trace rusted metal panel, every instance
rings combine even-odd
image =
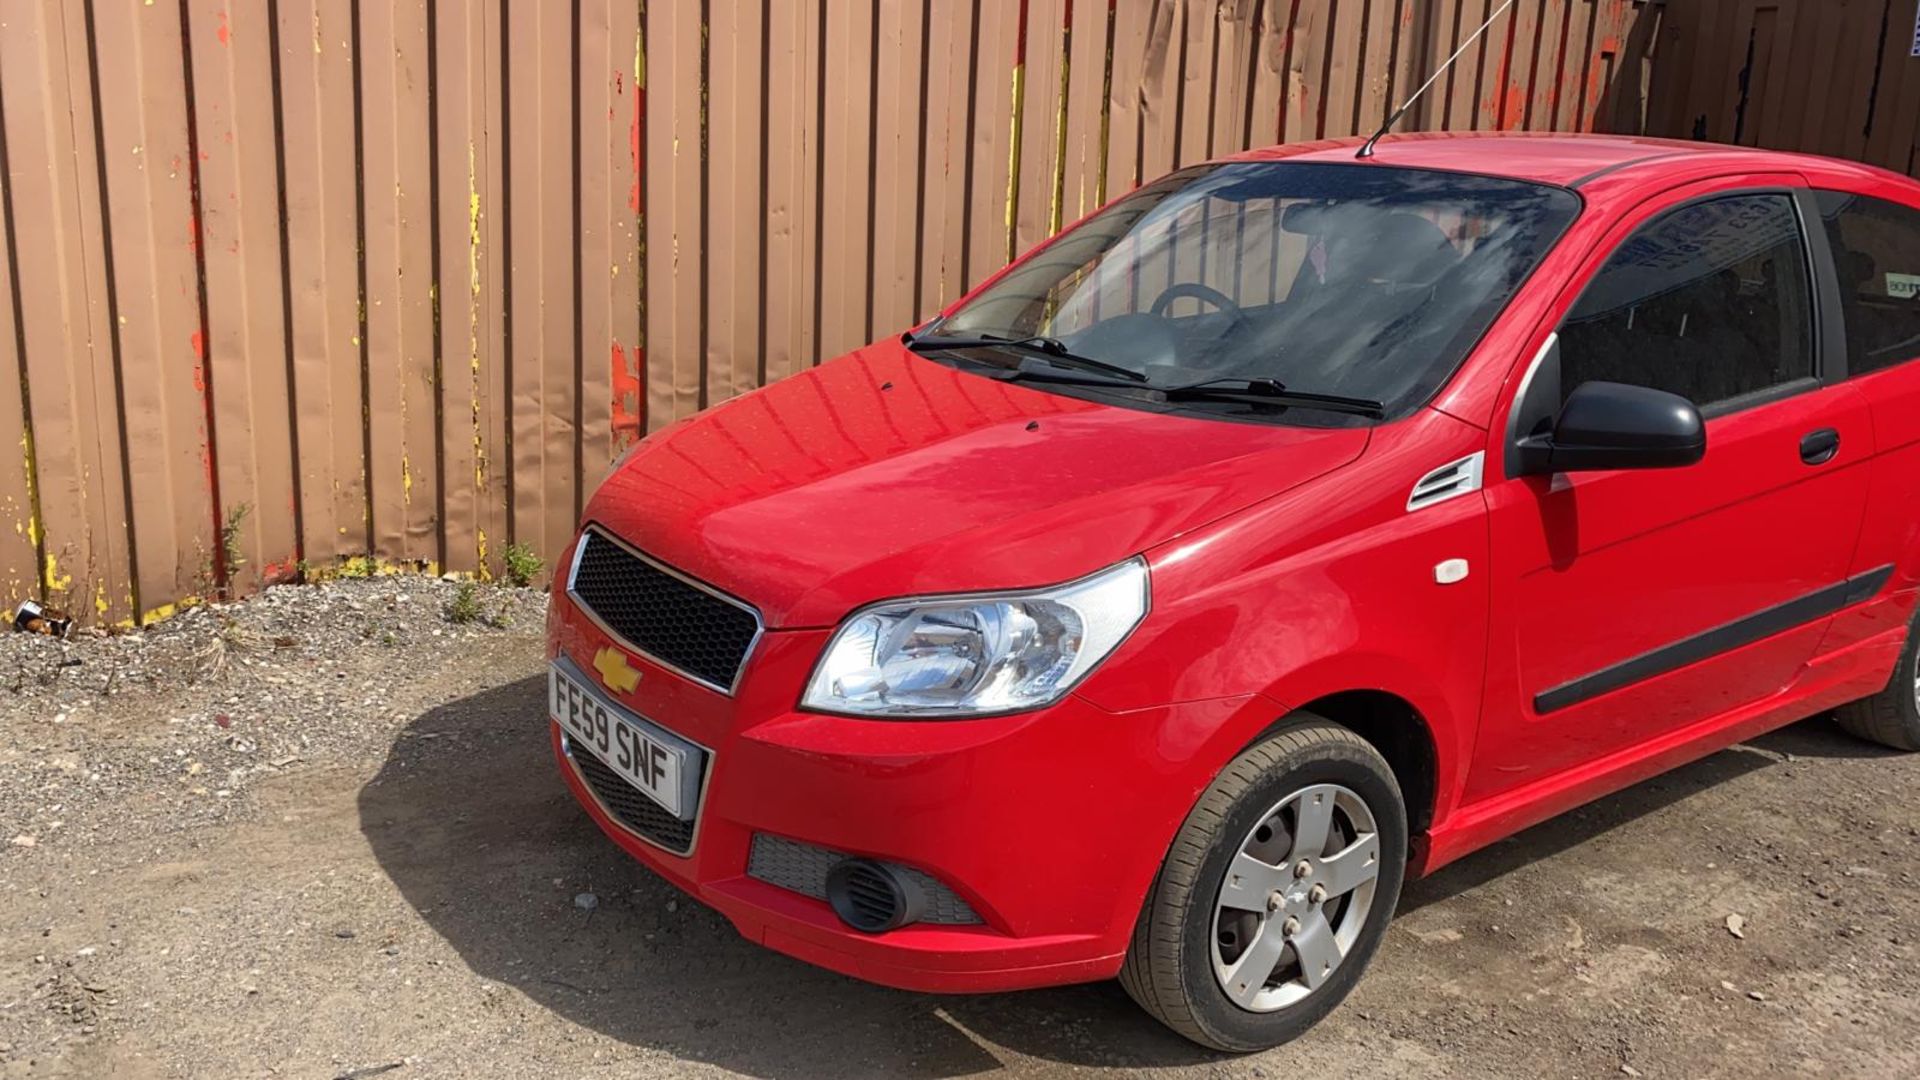
[[[15,243],[4,110],[0,110],[0,376],[9,384],[0,389],[0,447],[8,452],[4,468],[0,468],[0,598],[0,604],[14,605],[25,599],[41,599],[38,544],[39,524],[34,495],[33,437],[26,421],[24,396],[28,385],[19,341],[21,326],[15,301],[18,285],[14,255]]]
[[[810,366],[819,359],[814,314],[818,293],[818,252],[821,164],[819,94],[822,0],[794,0],[770,6],[764,30],[766,47],[766,203],[764,221],[766,241],[762,324],[766,380],[772,381]],[[948,71],[950,81],[932,92],[938,101],[964,101],[965,73]],[[964,105],[960,105],[959,117],[946,113],[947,138],[964,137]],[[965,0],[945,0],[948,20],[965,13]],[[960,167],[944,158],[939,174],[944,180]],[[935,219],[952,229],[947,219],[930,212],[928,228]],[[936,250],[946,251],[950,245],[923,240]],[[654,341],[651,317],[646,324],[650,344]],[[647,312],[655,310],[649,294]],[[952,22],[935,23],[950,30]]]
[[[1326,86],[1322,112],[1322,137],[1351,137],[1358,133],[1361,123],[1359,111],[1366,81],[1364,41],[1369,5],[1367,0],[1324,0],[1331,8],[1330,38],[1325,57]]]
[[[8,180],[15,261],[32,252],[32,266],[14,262],[20,349],[24,353],[40,543],[42,590],[49,602],[107,622],[133,616],[134,608],[122,443],[102,258],[102,219],[83,8],[56,0],[9,0],[0,6],[0,119],[6,125]]]
[[[704,389],[701,366],[705,290],[703,220],[703,156],[706,134],[703,122],[704,32],[696,5],[656,0],[645,11],[646,76],[645,171],[647,426],[653,430],[697,411],[703,405]],[[516,98],[516,106],[532,112],[533,106]]]
[[[1209,91],[1212,153],[1218,155],[1251,147],[1249,127],[1255,51],[1259,30],[1255,23],[1265,4],[1253,0],[1221,0],[1215,14],[1216,61]],[[1262,136],[1259,145],[1267,145],[1267,137]]]
[[[199,251],[205,283],[205,364],[213,406],[221,529],[216,539],[229,588],[238,592],[293,576],[299,559],[284,317],[273,97],[261,88],[271,86],[271,35],[265,6],[231,6],[224,0],[189,0],[184,26],[200,173]]]
[[[1230,0],[1187,0],[1181,6],[1183,16],[1178,31],[1178,66],[1173,82],[1174,101],[1175,165],[1190,164],[1213,156],[1215,70],[1223,58],[1219,54],[1219,5]]]
[[[638,7],[629,0],[582,0],[579,12],[579,229],[580,365],[577,505],[604,474],[617,453],[639,436],[637,378],[630,367],[640,343],[638,214],[634,198],[639,178],[634,152]],[[748,340],[734,358],[750,375],[735,382],[736,393],[757,385],[756,344]],[[748,265],[734,295],[759,295],[755,266]],[[740,208],[748,235],[757,238],[758,201]],[[743,183],[757,189],[758,161],[740,164],[749,172]],[[742,34],[753,51],[756,72],[759,66],[757,33]],[[757,95],[754,109],[755,135],[758,129]]]
[[[871,0],[828,0],[823,99],[825,120],[823,148],[825,171],[822,219],[835,224],[821,233],[823,273],[820,284],[819,334],[823,359],[867,343],[872,292],[872,181],[875,169],[873,115],[878,86],[872,64],[872,41],[876,26]]]
[[[1324,136],[1323,112],[1326,95],[1327,42],[1331,31],[1330,0],[1289,0],[1289,12],[1284,45],[1284,99],[1282,103],[1279,142],[1298,142],[1318,139]]]
[[[1863,155],[1867,136],[1864,116],[1860,115],[1871,95],[1876,69],[1884,74],[1883,47],[1878,30],[1881,13],[1867,0],[1838,0],[1839,14],[1828,21],[1822,43],[1830,43],[1831,53],[1822,55],[1813,70],[1828,69],[1834,72],[1833,90],[1827,94],[1790,93],[1789,108],[1803,109],[1800,128],[1816,134],[1808,148],[1826,154],[1856,158]],[[1903,35],[1888,34],[1888,38],[1897,39]]]
[[[441,418],[440,478],[443,504],[444,566],[452,571],[495,571],[505,535],[505,419],[510,399],[504,382],[501,229],[500,83],[494,61],[500,46],[499,4],[490,0],[438,1],[432,7],[436,182],[432,214],[438,228],[436,295]]]
[[[438,569],[442,551],[439,534],[438,410],[442,407],[435,377],[431,166],[426,0],[390,0],[360,6],[359,25],[362,120],[361,149],[366,271],[365,334],[373,545],[376,557]]]
[[[925,157],[921,143],[927,117],[921,96],[932,42],[924,21],[927,11],[921,0],[886,0],[879,5],[874,30],[878,51],[873,60],[877,87],[873,122],[872,267],[870,320],[865,337],[869,339],[901,332],[918,321],[917,279],[920,269],[918,238]],[[757,308],[757,282],[747,282],[754,290],[744,290],[737,300],[743,309]]]
[[[971,208],[964,250],[963,288],[970,288],[1006,263],[1014,252],[1010,203],[1015,178],[1010,173],[1017,93],[1023,77],[1018,69],[1018,5],[1014,3],[980,4],[975,23],[975,71],[967,201]],[[822,214],[823,236],[831,237],[841,231],[831,215]],[[827,145],[829,178],[833,177],[831,128]],[[833,341],[823,336],[822,345],[825,356],[834,355]],[[829,271],[822,276],[829,281],[833,275]],[[832,46],[830,20],[829,53]]]
[[[1021,4],[1022,20],[1016,51],[1021,88],[1016,123],[1018,138],[1011,161],[1012,173],[1016,180],[1009,188],[1015,250],[1025,250],[1058,230],[1052,219],[1059,204],[1056,196],[1064,179],[1061,145],[1065,133],[1066,85],[1063,81],[1069,70],[1066,57],[1068,5],[1062,0],[1026,0]]]
[[[574,352],[577,251],[574,214],[575,184],[573,30],[565,8],[512,0],[504,18],[507,109],[503,123],[509,256],[507,272],[510,415],[510,539],[551,557],[570,541],[580,486],[575,457],[580,424],[577,406],[581,358]]]
[[[706,214],[707,333],[705,386],[708,402],[723,400],[759,386],[760,279],[762,230],[761,149],[764,26],[760,6],[748,4],[712,5],[708,38],[708,196]],[[911,252],[911,241],[898,249]],[[910,161],[906,176],[914,176]]]
[[[1372,0],[1364,8],[1362,59],[1352,132],[1356,135],[1369,135],[1379,127],[1393,107],[1391,102],[1396,50],[1402,43],[1399,36],[1401,0]]]
[[[1150,52],[1150,38],[1158,10],[1144,0],[1116,0],[1111,12],[1112,24],[1108,82],[1108,134],[1106,170],[1110,198],[1129,191],[1141,182],[1144,139],[1145,66]]]
[[[1589,126],[1584,119],[1587,114],[1588,70],[1593,51],[1596,8],[1600,0],[1571,0],[1567,8],[1561,64],[1549,102],[1549,109],[1545,119],[1549,130],[1587,130]]]
[[[1288,84],[1287,80],[1291,19],[1291,0],[1270,1],[1257,6],[1253,32],[1247,126],[1244,142],[1248,147],[1257,147],[1283,141],[1284,117]]]
[[[1140,58],[1132,67],[1136,73],[1133,91],[1137,98],[1139,128],[1136,145],[1136,183],[1145,183],[1178,167],[1179,104],[1186,12],[1190,0],[1154,0],[1151,15],[1132,47],[1140,51]]]
[[[325,0],[279,0],[278,7],[287,283],[304,552],[311,566],[322,567],[373,549],[365,477],[360,276],[361,264],[354,44],[349,8]]]
[[[1911,57],[1899,46],[1906,43],[1906,28],[1895,21],[1889,28],[1887,59],[1878,88],[1870,95],[1873,132],[1868,141],[1866,161],[1911,175],[1916,175],[1916,140],[1920,138],[1920,60]]]
[[[1460,55],[1432,92],[1437,96],[1444,93],[1444,105],[1437,117],[1428,114],[1428,127],[1439,130],[1477,130],[1480,113],[1481,90],[1489,56],[1489,37],[1485,35],[1469,40],[1488,17],[1496,0],[1442,0],[1444,34],[1437,33],[1437,40],[1444,42],[1430,53],[1432,64],[1441,63],[1458,51]]]
[[[103,260],[112,281],[126,431],[135,444],[127,456],[132,532],[139,547],[134,593],[142,599],[139,619],[163,615],[174,602],[206,590],[214,516],[203,456],[206,441],[204,399],[195,386],[197,315],[197,265],[191,248],[182,242],[193,207],[185,98],[175,91],[182,76],[180,25],[177,9],[147,7],[138,0],[94,0],[91,62],[102,73],[98,113],[112,258]]]
[[[1059,221],[1067,226],[1105,203],[1108,197],[1106,166],[1109,131],[1108,54],[1113,12],[1109,4],[1098,0],[1074,0],[1069,9],[1067,91],[1060,185]]]
[[[941,41],[944,46],[927,50],[924,153],[921,177],[916,319],[928,318],[956,297],[964,287],[964,263],[972,213],[991,212],[991,207],[978,207],[969,200],[973,88],[979,74],[972,29],[977,7],[969,0],[931,0],[926,30],[930,41]],[[774,311],[769,309],[769,321],[777,324]]]

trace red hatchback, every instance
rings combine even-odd
[[[1397,138],[1362,160],[1351,143],[1275,148],[1185,169],[1122,198],[1016,263],[928,324],[714,408],[642,441],[592,498],[550,610],[552,739],[566,782],[613,841],[771,948],[866,980],[925,991],[988,991],[1118,977],[1147,1010],[1192,1040],[1233,1051],[1267,1047],[1303,1031],[1348,993],[1380,941],[1404,881],[1568,808],[1782,724],[1834,708],[1849,731],[1904,749],[1920,749],[1920,686],[1912,635],[1920,572],[1920,184],[1867,167],[1810,157],[1627,138],[1442,136]]]

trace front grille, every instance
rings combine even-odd
[[[750,877],[819,900],[827,900],[827,876],[833,866],[847,858],[843,853],[771,835],[756,833],[752,841],[748,871]],[[980,924],[982,920],[969,904],[944,883],[923,871],[897,864],[890,864],[897,873],[918,886],[925,900],[925,909],[919,921],[932,924],[963,925]]]
[[[729,693],[760,631],[760,619],[752,608],[707,588],[625,548],[597,532],[589,531],[581,543],[568,588],[574,599],[607,630],[638,651],[723,693]]]
[[[673,853],[684,855],[691,851],[695,823],[677,818],[631,785],[589,751],[576,743],[569,743],[570,757],[583,780],[612,817],[628,828]]]

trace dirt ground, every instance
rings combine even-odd
[[[0,640],[0,1077],[644,1077],[689,1075],[961,1077],[973,1075],[1687,1077],[1920,1075],[1920,762],[1864,746],[1817,719],[1708,759],[1523,834],[1411,886],[1375,966],[1346,1006],[1299,1043],[1250,1058],[1210,1056],[1156,1027],[1112,984],[983,997],[940,998],[883,990],[814,969],[740,941],[725,921],[622,857],[568,798],[546,752],[537,593],[487,593],[478,622],[449,623],[453,584],[392,579],[274,590],[252,602],[193,613],[141,636],[64,644],[14,634]]]

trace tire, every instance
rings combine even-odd
[[[1836,720],[1843,729],[1859,738],[1902,751],[1920,751],[1920,615],[1917,615],[1889,685],[1876,695],[1841,707],[1835,711]]]
[[[1211,1049],[1243,1053],[1267,1049],[1294,1039],[1327,1015],[1352,990],[1383,937],[1404,880],[1408,843],[1405,805],[1391,767],[1371,745],[1349,730],[1310,714],[1296,714],[1291,723],[1230,761],[1198,801],[1175,838],[1142,910],[1120,976],[1124,988],[1145,1010],[1180,1035]],[[1320,854],[1296,845],[1293,833],[1314,834],[1319,811],[1302,807],[1333,805]],[[1319,985],[1309,985],[1307,959],[1331,958],[1326,942],[1333,941],[1337,959],[1320,963]],[[1247,976],[1278,949],[1277,967],[1257,982]],[[1314,885],[1345,890],[1313,900]],[[1371,884],[1347,885],[1371,867]],[[1263,911],[1246,906],[1266,896]],[[1280,929],[1282,945],[1266,935]],[[1253,870],[1228,878],[1230,868]]]

